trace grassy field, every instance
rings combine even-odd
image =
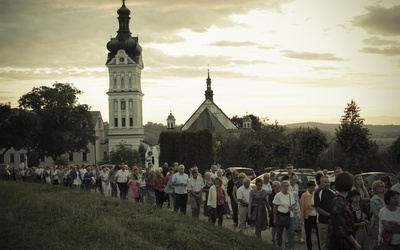
[[[0,243],[1,249],[122,249],[206,249],[271,249],[266,243],[253,237],[244,235],[222,227],[215,226],[205,221],[199,220],[173,212],[159,209],[145,205],[141,205],[115,198],[107,198],[99,195],[81,191],[41,184],[0,181]]]

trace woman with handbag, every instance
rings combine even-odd
[[[221,178],[217,177],[214,181],[214,185],[210,187],[208,196],[207,205],[209,206],[210,220],[214,225],[218,217],[218,226],[222,226],[223,220],[224,204],[226,203],[226,199],[227,195],[225,191],[222,187],[222,182]]]
[[[256,237],[261,239],[261,232],[267,229],[268,225],[266,207],[270,210],[269,204],[267,198],[268,194],[263,188],[263,179],[256,179],[256,185],[255,189],[251,190],[249,196],[248,215],[249,223],[251,227],[255,227],[255,233]]]
[[[275,195],[273,202],[274,206],[274,224],[276,228],[277,238],[277,244],[280,248],[282,245],[282,239],[283,229],[285,228],[287,234],[289,249],[294,249],[294,231],[293,210],[295,205],[295,201],[292,193],[288,192],[289,188],[289,181],[286,180],[281,182],[281,191]]]

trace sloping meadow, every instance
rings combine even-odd
[[[223,227],[214,226],[208,222],[196,219],[166,210],[162,210],[146,205],[141,205],[128,201],[122,201],[117,198],[109,198],[84,191],[41,184],[0,181],[0,243],[1,249],[138,249],[250,249],[270,249],[267,243],[250,236],[244,235]]]

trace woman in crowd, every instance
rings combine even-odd
[[[267,192],[267,196],[268,195],[272,193],[272,182],[270,180],[270,175],[271,174],[268,173],[264,174],[263,178],[263,182],[262,189],[263,189]]]
[[[270,218],[269,219],[269,227],[272,228],[271,232],[272,244],[275,244],[276,228],[274,224],[274,207],[273,202],[275,195],[281,191],[281,183],[278,181],[273,181],[272,184],[272,192],[268,197],[268,202],[271,208],[271,210],[269,214]]]
[[[222,182],[221,178],[217,177],[214,181],[214,185],[212,185],[209,189],[209,193],[207,199],[207,204],[209,207],[210,221],[214,224],[215,224],[217,217],[218,219],[218,226],[222,226],[223,221],[224,205],[226,201],[227,197],[226,191],[222,188]]]
[[[271,171],[269,174],[270,176],[270,182],[274,182],[276,180],[276,176],[275,172]]]
[[[95,184],[95,179],[92,171],[90,166],[88,166],[84,175],[84,182],[85,190],[87,190],[93,192],[94,192]]]
[[[79,171],[77,170],[77,166],[73,166],[71,171],[70,172],[71,179],[73,187],[77,189],[79,189],[82,183]]]
[[[356,190],[351,190],[348,194],[346,198],[346,199],[350,204],[353,213],[353,217],[355,222],[354,227],[355,225],[356,234],[355,236],[356,240],[360,245],[363,250],[368,250],[369,248],[368,237],[367,232],[367,228],[369,224],[369,208],[368,210],[366,206],[361,206],[360,201],[360,193]]]
[[[227,192],[228,181],[229,181],[227,177],[223,176],[223,171],[222,169],[218,169],[216,173],[217,173],[217,177],[221,179],[222,181],[222,187],[224,190],[226,194]],[[230,200],[231,199],[226,199],[226,203],[228,203],[225,205],[224,214],[226,214],[226,218],[229,219],[233,218],[232,217],[232,212],[231,207],[228,200]],[[225,211],[226,210],[228,211]]]
[[[249,198],[248,213],[248,217],[250,222],[250,226],[255,228],[255,233],[256,237],[261,239],[261,231],[267,230],[268,226],[267,214],[266,209],[271,210],[267,199],[268,195],[267,192],[263,188],[263,180],[259,179],[256,179],[256,187],[250,191]]]
[[[147,174],[145,182],[146,182],[146,194],[147,200],[150,205],[155,205],[156,203],[156,199],[154,186],[153,179],[155,176],[155,169],[153,168],[147,168]]]
[[[168,168],[168,172],[164,177],[167,189],[166,187],[165,191],[167,196],[168,194],[168,203],[167,208],[170,208],[172,212],[173,210],[174,212],[175,200],[174,189],[172,185],[172,176],[174,173],[174,169],[171,167]]]
[[[283,229],[285,228],[287,233],[288,243],[289,249],[294,249],[294,229],[293,212],[295,205],[295,200],[293,194],[289,192],[289,181],[286,180],[281,182],[281,191],[275,195],[273,202],[274,206],[273,211],[274,209],[274,224],[276,228],[277,238],[277,244],[280,248],[282,245],[282,239]],[[280,217],[281,216],[289,216],[289,225],[281,225],[277,224],[278,220],[277,219],[278,213]]]
[[[99,177],[99,181],[101,184],[101,189],[104,196],[109,197],[111,196],[111,188],[109,176],[110,175],[109,172],[110,172],[108,167],[105,165],[103,165],[101,170],[98,176]]]
[[[155,175],[153,178],[152,182],[152,186],[153,186],[156,199],[156,205],[160,208],[162,208],[164,201],[165,195],[164,190],[166,183],[164,178],[162,174],[162,169],[160,168],[155,171]]]
[[[297,183],[298,179],[298,176],[294,173],[292,173],[289,180],[290,185],[289,188],[289,192],[293,194],[294,198],[295,202],[294,200],[295,205],[293,210],[294,230],[297,234],[299,243],[303,243],[305,242],[303,238],[302,237],[302,232],[303,224],[301,220],[301,213],[299,201],[299,187]]]
[[[385,206],[379,212],[379,232],[380,242],[382,242],[381,249],[396,250],[400,249],[400,207],[398,206],[399,198],[399,192],[392,190],[387,190],[384,195]]]
[[[360,201],[362,205],[364,204],[368,204],[369,207],[370,197],[370,196],[366,187],[364,184],[364,180],[361,174],[358,174],[354,176],[354,188],[352,188],[356,190],[360,193],[361,197],[361,201]]]
[[[353,175],[347,172],[342,172],[337,175],[335,179],[335,187],[338,193],[333,199],[332,204],[332,210],[330,214],[330,222],[328,227],[327,238],[327,249],[332,250],[340,249],[343,250],[350,250],[354,249],[359,250],[362,249],[360,245],[356,240],[354,236],[355,234],[354,220],[352,211],[346,199],[348,193],[353,187],[354,178]]]
[[[132,174],[130,179],[128,182],[128,188],[129,186],[128,193],[128,198],[131,199],[135,200],[138,202],[140,201],[139,190],[138,173],[139,171],[137,166],[133,166],[132,170]]]
[[[373,195],[370,201],[371,215],[372,215],[370,225],[371,234],[374,238],[373,243],[373,249],[379,249],[378,235],[379,231],[379,212],[385,205],[384,198],[384,194],[385,186],[383,182],[379,180],[376,181],[372,183],[372,195]]]
[[[314,195],[316,184],[314,181],[309,181],[307,184],[307,188],[306,192],[303,193],[300,200],[301,220],[304,224],[305,228],[306,240],[307,249],[310,250],[312,249],[312,241],[311,236],[312,232],[312,228],[314,228],[317,234],[318,244],[319,246],[319,239],[317,221],[317,213],[316,209],[314,205]]]
[[[391,181],[389,177],[390,176],[382,176],[380,180],[385,184],[385,190],[387,190],[391,189],[392,185]]]
[[[207,206],[209,191],[210,187],[214,184],[212,179],[211,176],[211,172],[207,171],[204,174],[204,186],[202,196],[203,196],[204,206],[204,216],[209,217],[210,215],[208,205]]]
[[[147,203],[146,190],[146,182],[147,174],[146,172],[139,169],[138,181],[139,183],[139,191],[140,201],[143,205],[146,201]]]

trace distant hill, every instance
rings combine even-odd
[[[156,123],[148,122],[144,127],[145,137],[145,141],[149,142],[150,144],[154,145],[158,144],[159,134],[160,136],[161,132],[166,130],[167,128],[166,126],[160,123]]]
[[[379,146],[385,147],[389,147],[392,143],[394,141],[400,136],[400,125],[364,125],[365,128],[368,128],[371,134],[371,139],[375,140]],[[308,127],[312,128],[316,127],[323,131],[329,132],[333,138],[335,135],[335,129],[339,127],[339,124],[330,124],[314,122],[307,122],[303,123],[296,123],[283,125],[289,129],[292,129],[302,127]]]

